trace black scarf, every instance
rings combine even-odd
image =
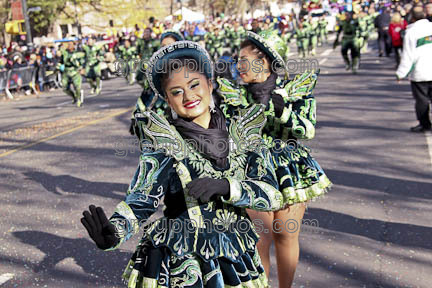
[[[271,73],[269,77],[263,82],[259,83],[252,83],[248,84],[248,91],[251,92],[254,102],[257,103],[263,104],[267,106],[271,97],[272,91],[276,88],[276,84],[277,74],[275,73]]]
[[[174,120],[170,116],[169,121],[185,139],[192,140],[193,145],[206,159],[213,160],[217,167],[223,169],[227,168],[227,159],[229,152],[229,134],[227,130],[225,118],[222,111],[218,108],[215,108],[215,112],[211,113],[211,118],[208,130],[195,123],[190,120],[179,118]],[[222,141],[225,144],[221,144]]]

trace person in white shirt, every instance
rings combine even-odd
[[[411,83],[412,92],[416,102],[415,108],[419,125],[411,128],[411,132],[423,132],[432,129],[429,113],[430,109],[429,106],[432,99],[432,23],[425,19],[425,13],[422,6],[415,6],[411,12],[411,24],[407,26],[403,44],[403,50],[401,62],[396,72],[398,80],[409,76]]]

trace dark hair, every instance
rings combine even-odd
[[[411,13],[411,21],[414,22],[418,20],[424,19],[425,17],[425,15],[424,10],[422,6],[416,6],[412,8]]]
[[[251,40],[247,39],[243,41],[240,46],[240,50],[249,47],[251,47],[253,53],[257,55],[258,59],[266,59],[269,65],[272,72],[276,73],[272,64],[272,61],[269,56],[265,53],[255,44],[251,41]]]

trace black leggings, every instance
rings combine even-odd
[[[351,59],[353,59],[360,56],[360,49],[354,45],[353,41],[350,41],[343,45],[341,51],[342,55],[347,57],[348,55],[348,50],[351,50]]]
[[[395,53],[395,57],[397,65],[398,67],[400,63],[400,51],[402,50],[402,46],[397,46],[399,47],[393,47]]]

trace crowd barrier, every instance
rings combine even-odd
[[[35,88],[35,77],[36,67],[23,67],[21,68],[15,68],[4,72],[0,72],[0,91],[4,90],[8,98],[13,99],[13,94],[9,91],[12,89],[18,89],[24,87],[30,87],[36,95],[38,94]]]
[[[56,88],[60,88],[61,86],[61,74],[59,71],[55,70],[56,71],[49,70],[45,70],[45,75],[44,79],[42,83],[43,85],[51,83],[55,83],[54,84]]]
[[[9,71],[4,71],[0,72],[0,92],[1,92],[5,91],[7,84],[8,77]]]

